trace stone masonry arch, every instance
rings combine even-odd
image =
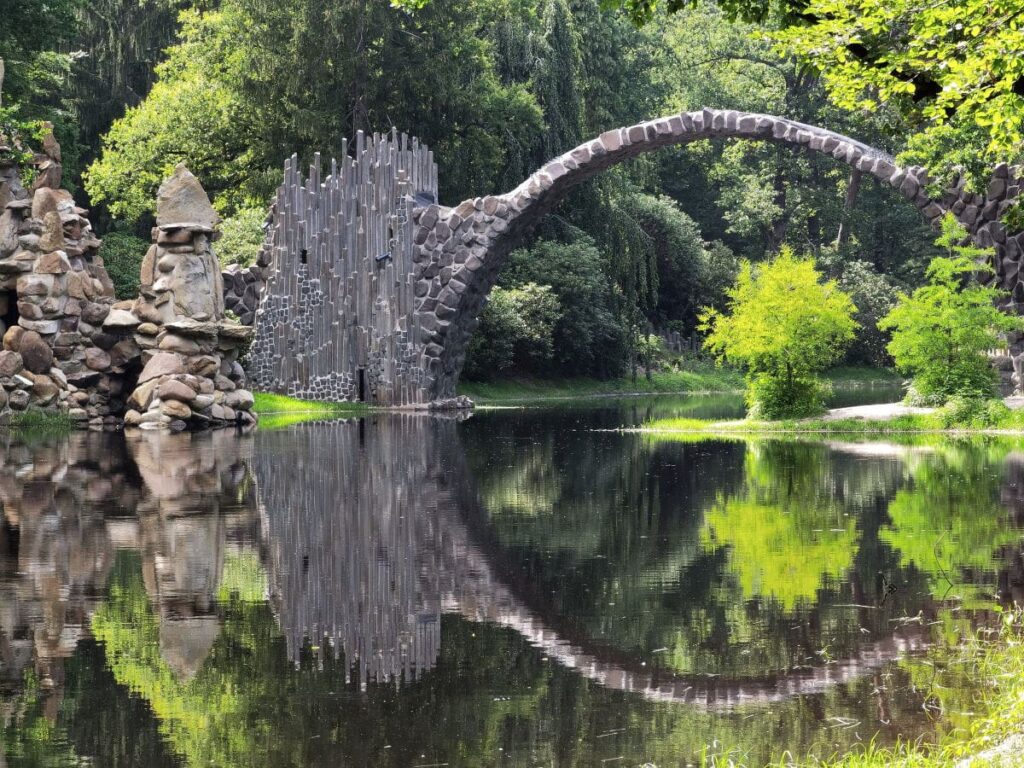
[[[1019,191],[1015,170],[1003,165],[997,166],[985,198],[965,191],[960,181],[937,200],[926,194],[927,174],[923,167],[900,168],[891,155],[833,131],[770,115],[727,110],[705,109],[661,118],[607,132],[552,160],[509,193],[466,200],[452,209],[434,204],[414,210],[415,241],[419,249],[416,270],[416,289],[424,332],[423,364],[434,401],[453,397],[471,334],[508,254],[523,241],[524,235],[574,187],[603,170],[644,153],[665,147],[711,138],[735,138],[788,144],[830,156],[893,187],[934,225],[948,210],[954,213],[980,245],[997,247],[996,277],[1010,293],[1010,310],[1024,297],[1024,288],[1017,279],[1019,262],[1024,246],[1024,235],[1009,236],[998,219]]]
[[[534,225],[574,187],[610,167],[647,152],[704,139],[729,138],[780,143],[831,157],[894,188],[934,226],[947,211],[956,215],[979,246],[994,247],[993,272],[982,276],[1007,292],[1000,305],[1008,312],[1023,313],[1024,291],[1020,267],[1024,246],[1024,232],[1007,232],[1000,220],[1021,192],[1020,168],[997,164],[984,195],[967,191],[960,177],[936,199],[929,196],[927,172],[921,167],[900,168],[889,154],[844,135],[777,116],[728,110],[703,109],[669,116],[606,132],[552,160],[508,193],[465,200],[451,209],[437,203],[437,168],[430,150],[405,134],[359,134],[323,179],[319,154],[304,178],[294,156],[285,163],[284,180],[269,213],[265,244],[254,266],[224,272],[226,306],[257,327],[247,369],[256,387],[313,400],[365,400],[381,406],[467,407],[471,403],[454,395],[471,334],[508,254],[521,243]],[[1020,362],[1024,360],[1024,334],[1008,338],[1016,388],[1020,388]]]

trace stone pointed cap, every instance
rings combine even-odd
[[[175,168],[174,173],[163,182],[158,190],[156,209],[158,227],[167,228],[176,226],[185,228],[190,227],[212,230],[219,221],[219,217],[213,208],[207,195],[198,180],[187,168],[184,164],[180,163]]]

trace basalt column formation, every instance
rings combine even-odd
[[[250,375],[256,387],[306,399],[360,401],[384,405],[423,405],[430,400],[421,359],[425,338],[415,290],[418,250],[413,244],[413,205],[436,202],[437,170],[432,153],[415,139],[396,135],[367,137],[359,133],[350,158],[346,144],[341,162],[332,161],[329,175],[321,180],[321,158],[316,155],[306,180],[302,179],[295,156],[286,162],[284,180],[277,195],[261,261],[273,265],[255,318],[256,336],[250,355]]]

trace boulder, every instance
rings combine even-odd
[[[174,419],[188,419],[193,415],[190,407],[184,403],[176,400],[166,400],[161,403],[160,408],[161,413]]]
[[[34,375],[34,381],[32,389],[32,399],[40,406],[46,406],[52,404],[57,398],[61,389],[47,375]]]
[[[0,351],[0,378],[10,378],[22,371],[24,367],[23,361],[21,355],[16,352],[8,350]]]
[[[30,397],[29,392],[22,389],[18,389],[9,393],[8,400],[8,404],[10,408],[16,411],[23,411],[28,406]]]
[[[111,365],[111,358],[108,353],[97,347],[91,347],[85,350],[84,357],[84,363],[90,370],[101,371],[109,369]]]
[[[161,382],[157,390],[157,396],[162,400],[174,400],[186,403],[190,403],[196,399],[197,395],[193,389],[181,381],[174,379],[167,379]]]
[[[133,313],[123,309],[116,309],[111,309],[103,323],[104,330],[127,330],[136,328],[140,324],[140,320]]]
[[[63,225],[59,214],[55,211],[49,211],[43,219],[43,231],[41,235],[37,246],[39,250],[45,253],[62,250],[65,244],[63,232]]]
[[[19,350],[25,368],[33,373],[44,374],[49,371],[53,363],[53,352],[49,345],[45,342],[39,334],[33,331],[26,331],[20,339]]]
[[[184,361],[180,355],[172,352],[158,352],[148,361],[138,379],[138,384],[163,376],[181,375],[186,373]]]
[[[25,333],[24,329],[16,325],[7,329],[3,338],[3,348],[6,350],[18,351],[20,344],[20,339]]]
[[[181,163],[176,166],[173,174],[162,183],[158,190],[156,208],[156,222],[158,227],[162,229],[193,227],[197,229],[213,230],[219,221],[219,217],[213,208],[205,191],[194,175]]]

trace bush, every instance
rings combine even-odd
[[[221,236],[214,247],[222,268],[234,263],[246,267],[254,263],[264,240],[264,231],[263,227],[267,213],[266,207],[246,207],[224,220],[221,225]]]
[[[747,399],[753,413],[764,419],[812,415],[823,407],[823,390],[815,375],[837,360],[852,339],[857,325],[853,318],[856,308],[848,295],[839,289],[835,281],[822,282],[813,259],[796,257],[789,249],[783,249],[773,262],[755,267],[748,262],[743,265],[735,284],[728,292],[728,305],[726,314],[709,308],[701,318],[701,330],[706,331],[705,347],[721,362],[728,362],[746,367]]]
[[[959,243],[966,242],[966,232],[950,214],[943,221],[942,235],[935,241],[951,255],[932,259],[927,271],[928,283],[909,296],[902,294],[896,307],[878,322],[879,329],[893,331],[892,339],[887,348],[900,370],[912,376],[915,395],[920,399],[943,402],[956,395],[986,399],[994,393],[996,374],[986,354],[988,350],[1001,345],[1000,333],[1022,328],[1022,320],[999,311],[994,302],[1005,294],[994,288],[981,285],[976,280],[976,273],[992,269],[984,263],[990,252]]]
[[[131,299],[137,297],[139,292],[141,264],[150,244],[143,239],[127,233],[114,231],[106,234],[103,238],[99,254],[114,285],[116,297],[120,299]]]
[[[748,418],[770,420],[789,418],[801,418],[815,416],[825,410],[825,399],[831,392],[831,384],[811,376],[796,377],[791,381],[766,374],[760,374],[749,378],[745,397],[748,407]]]
[[[482,316],[480,325],[470,342],[464,374],[469,380],[486,381],[513,368],[525,373],[539,373],[550,365],[554,353],[553,342],[554,328],[560,317],[559,303],[549,286],[540,286],[534,283],[528,283],[520,288],[514,289],[493,288]]]
[[[549,362],[535,373],[546,375],[592,376],[600,378],[610,378],[621,374],[625,370],[627,334],[622,320],[615,311],[616,294],[603,269],[603,256],[590,238],[583,236],[569,243],[546,240],[537,241],[530,249],[520,249],[510,255],[509,262],[500,279],[501,284],[505,289],[522,287],[529,283],[549,286],[559,305],[560,312],[553,331],[553,354]]]
[[[944,428],[968,427],[979,428],[991,427],[1002,423],[1011,413],[1009,408],[1000,400],[961,395],[956,395],[951,398],[943,409],[939,412]]]

